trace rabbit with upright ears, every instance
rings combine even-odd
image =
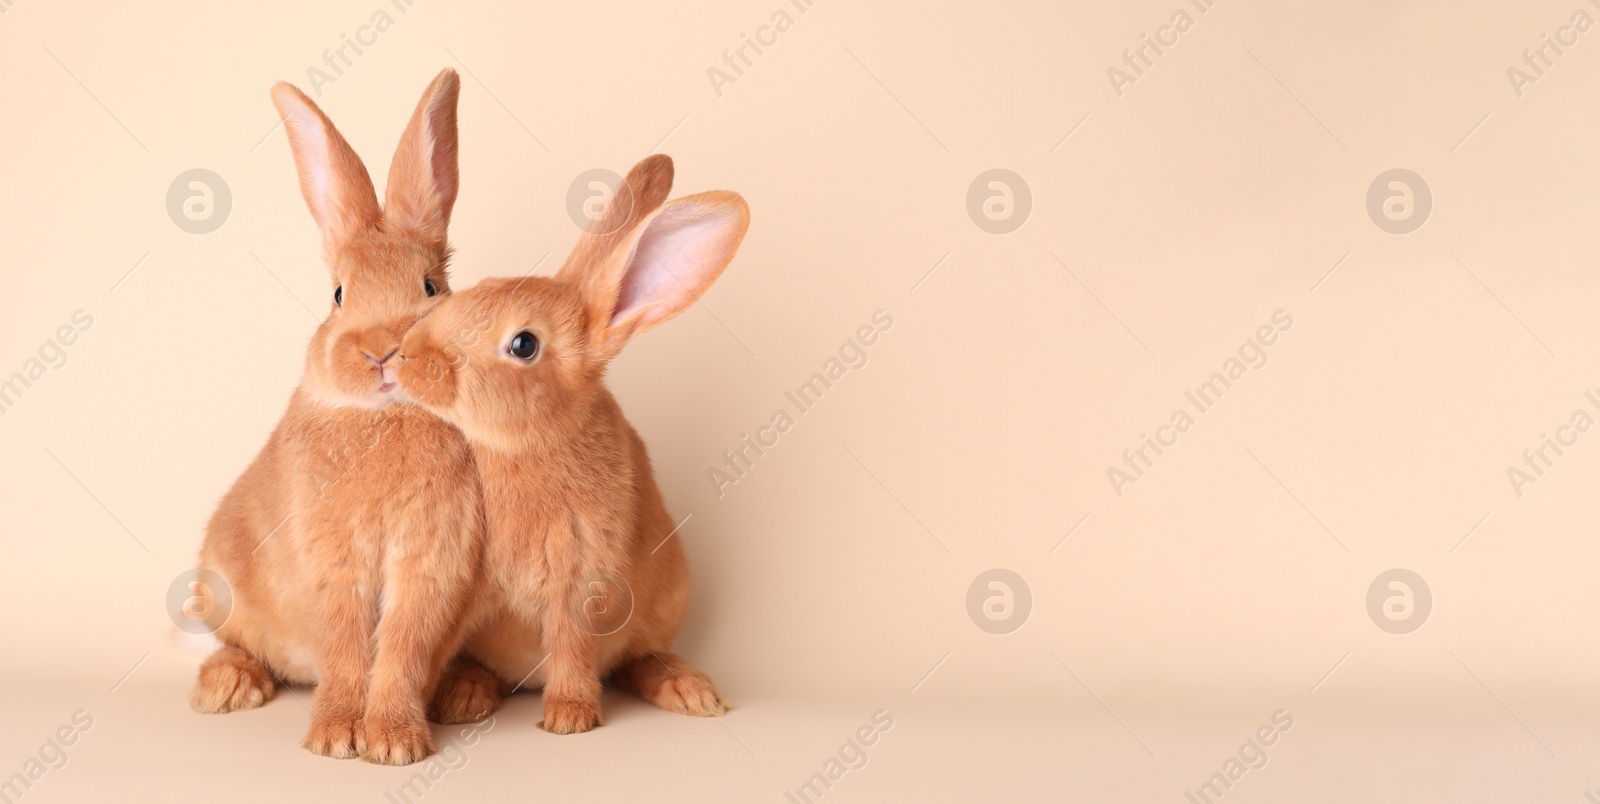
[[[601,682],[604,677],[669,711],[702,716],[720,715],[727,709],[709,677],[670,650],[691,596],[686,558],[655,480],[645,446],[601,380],[608,364],[632,337],[676,315],[696,301],[729,264],[748,226],[748,209],[740,195],[713,191],[664,203],[673,181],[672,162],[659,154],[639,163],[554,278],[490,279],[445,300],[405,335],[400,387],[413,401],[459,426],[469,439],[483,485],[488,531],[484,573],[464,654],[445,671],[433,703],[433,716],[443,722],[468,722],[491,712],[512,684],[544,688],[544,728],[559,735],[586,731],[599,724]]]
[[[392,163],[383,208],[360,159],[316,104],[291,85],[280,83],[271,90],[298,167],[301,190],[321,233],[331,281],[329,314],[310,339],[302,381],[265,447],[222,500],[207,529],[199,566],[223,577],[232,589],[232,615],[213,627],[223,646],[203,663],[190,703],[197,712],[214,713],[256,708],[274,696],[278,682],[315,684],[310,727],[302,745],[316,754],[394,764],[418,761],[433,751],[425,714],[441,669],[459,647],[470,590],[483,555],[481,494],[468,446],[457,428],[410,404],[395,404],[399,346],[404,332],[449,293],[447,228],[458,185],[456,111],[460,79],[446,69],[428,87],[410,119]]]

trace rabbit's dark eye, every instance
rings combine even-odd
[[[336,288],[334,295],[334,300],[337,306],[342,306],[342,285]]]
[[[531,332],[523,331],[513,337],[509,346],[509,350],[512,355],[523,360],[530,360],[536,356],[539,350],[539,342]]]
[[[437,288],[431,280],[425,280],[424,285],[425,292],[428,297],[434,297],[437,293]]]

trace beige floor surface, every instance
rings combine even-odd
[[[1580,802],[1588,790],[1600,797],[1600,739],[1593,710],[1557,701],[1531,706],[1513,690],[1516,711],[1471,679],[1428,693],[1351,689],[1373,676],[1354,655],[1318,685],[1292,689],[1221,690],[1165,705],[1100,697],[1063,670],[1058,688],[1035,702],[1002,704],[940,697],[941,674],[956,670],[957,655],[923,681],[872,694],[782,699],[732,687],[735,709],[722,719],[693,719],[662,712],[622,693],[606,693],[606,725],[589,734],[559,737],[541,731],[538,694],[517,693],[493,718],[475,726],[433,727],[440,753],[420,764],[396,769],[316,757],[295,745],[308,722],[309,691],[290,689],[258,711],[203,717],[185,708],[194,658],[166,649],[153,654],[122,682],[65,677],[6,678],[2,704],[8,713],[0,751],[20,772],[26,757],[42,757],[49,769],[19,801],[425,801],[852,802],[1364,802]],[[93,721],[58,752],[40,747],[82,711]],[[1221,797],[1198,798],[1213,774],[1237,776]],[[805,793],[813,775],[832,770],[837,777],[820,797]]]

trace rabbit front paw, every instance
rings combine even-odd
[[[588,731],[601,724],[598,700],[593,701],[555,698],[545,700],[545,720],[539,725],[546,731],[556,734],[574,734]]]

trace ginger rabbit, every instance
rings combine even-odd
[[[408,333],[402,346],[401,388],[413,401],[459,426],[469,439],[482,482],[488,531],[484,575],[464,656],[447,669],[434,699],[433,716],[443,722],[466,722],[486,715],[513,684],[544,688],[544,728],[559,735],[586,731],[599,724],[601,681],[605,677],[663,709],[701,716],[721,715],[727,708],[709,677],[670,650],[689,601],[690,580],[683,550],[657,486],[645,447],[601,379],[608,363],[632,337],[676,315],[697,300],[730,262],[748,226],[748,209],[740,196],[714,191],[663,204],[672,184],[671,159],[656,155],[639,164],[554,278],[491,279],[443,301]]]
[[[288,134],[305,200],[322,233],[331,282],[329,314],[310,339],[302,382],[265,447],[224,497],[207,528],[199,566],[223,576],[233,593],[232,613],[214,632],[223,644],[201,667],[190,705],[199,712],[216,713],[255,708],[274,696],[278,682],[316,685],[306,748],[319,755],[401,765],[423,759],[433,748],[425,712],[441,669],[460,644],[468,596],[481,559],[483,529],[480,491],[468,446],[457,428],[410,404],[396,404],[397,351],[406,329],[449,293],[447,228],[458,185],[456,111],[460,80],[446,69],[428,87],[410,120],[391,165],[385,207],[380,207],[366,168],[338,131],[310,98],[284,82],[271,92]]]

